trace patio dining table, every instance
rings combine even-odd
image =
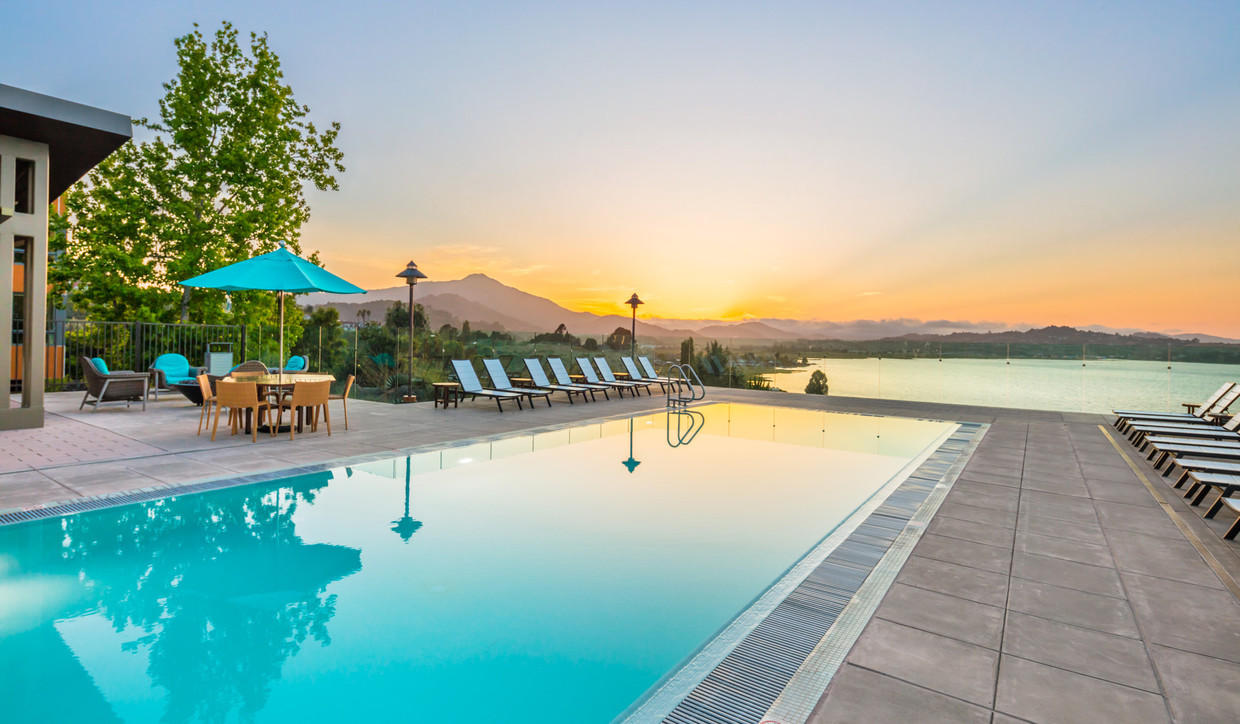
[[[253,382],[258,386],[260,399],[265,398],[272,390],[291,390],[297,382],[306,382],[335,381],[334,375],[328,374],[306,373],[286,373],[280,374],[271,374],[237,377],[231,377],[238,381]],[[298,408],[296,416],[297,433],[302,431],[304,420],[303,410]],[[250,411],[246,412],[246,432],[249,433],[252,422]],[[276,432],[286,432],[288,428],[282,427]],[[267,431],[261,427],[259,431]]]

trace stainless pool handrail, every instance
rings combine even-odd
[[[674,364],[669,367],[668,377],[671,381],[667,391],[667,406],[683,406],[705,398],[705,387],[691,364],[685,364]],[[684,388],[688,388],[689,395],[684,394]]]
[[[705,415],[695,410],[682,409],[678,407],[668,407],[667,412],[667,418],[666,433],[668,446],[674,448],[690,444],[705,425]],[[677,429],[674,442],[672,437],[671,422],[673,414],[676,418]],[[688,427],[683,426],[687,421]]]

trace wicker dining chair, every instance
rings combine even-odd
[[[280,400],[276,425],[278,429],[282,423],[284,409],[289,409],[291,418],[296,415],[298,408],[304,408],[304,413],[310,424],[312,431],[317,430],[318,412],[321,407],[328,435],[331,436],[330,419],[328,408],[328,401],[330,390],[330,380],[309,382],[297,382],[294,386],[292,394]],[[294,439],[295,424],[290,419],[290,440]]]
[[[267,401],[259,399],[256,382],[222,381],[216,387],[216,410],[211,440],[214,441],[222,408],[229,408],[229,422],[233,435],[237,433],[242,420],[242,413],[247,410],[252,410],[254,415],[252,422],[252,441],[257,442],[258,427],[263,423],[264,413],[270,413],[271,405]],[[275,427],[271,427],[271,435],[275,434]]]
[[[348,423],[347,402],[351,389],[355,380],[355,375],[348,375],[345,387],[341,394],[330,394],[328,400],[338,400],[342,401],[344,417],[344,425],[346,430],[348,430]]]
[[[197,435],[201,435],[204,422],[209,422],[210,418],[207,417],[208,412],[211,407],[216,404],[217,400],[211,384],[210,376],[204,373],[198,375],[196,379],[203,399],[202,408],[200,415],[200,422]]]

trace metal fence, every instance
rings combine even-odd
[[[223,342],[233,344],[234,358],[238,363],[246,358],[247,338],[245,325],[209,325],[57,320],[49,323],[46,332],[46,385],[49,390],[68,389],[81,389],[84,384],[81,358],[102,358],[110,369],[145,371],[160,354],[174,353],[183,355],[194,366],[204,365],[208,344]],[[14,325],[14,359],[20,359],[24,338],[23,329]],[[20,365],[15,365],[10,386],[12,392],[21,391]]]

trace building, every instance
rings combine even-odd
[[[46,289],[48,249],[48,205],[132,136],[132,122],[127,116],[0,84],[0,265],[12,267],[13,274],[0,274],[0,380],[22,379],[22,394],[16,406],[8,393],[0,397],[0,430],[39,427],[43,425],[43,393],[47,367],[46,294],[29,292]]]

